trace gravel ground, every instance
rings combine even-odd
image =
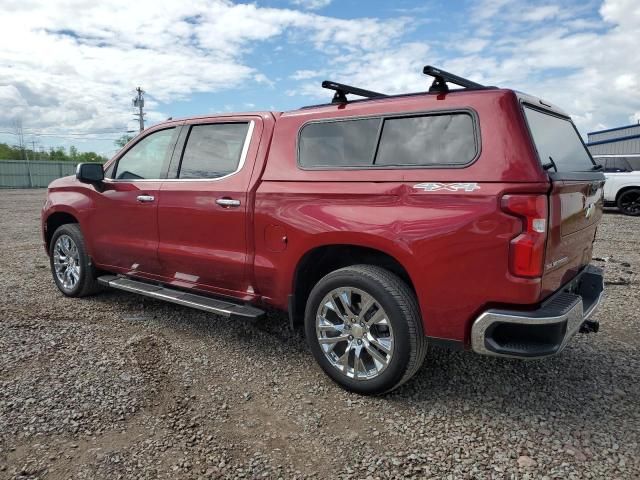
[[[640,219],[608,212],[599,230],[595,256],[606,269],[607,295],[596,317],[602,323],[599,334],[578,335],[560,357],[536,362],[503,360],[432,348],[415,379],[385,398],[365,398],[340,390],[319,370],[306,348],[300,331],[289,332],[285,316],[274,312],[260,322],[230,321],[197,311],[113,290],[89,299],[66,299],[55,289],[39,236],[39,212],[45,191],[0,191],[0,290],[5,298],[0,307],[0,478],[96,479],[135,478],[405,478],[640,478],[640,322],[638,290]]]

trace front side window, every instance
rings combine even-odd
[[[235,172],[238,168],[241,158],[249,127],[249,123],[233,123],[223,124],[215,124],[195,125],[191,127],[184,150],[178,175],[179,179],[213,179],[225,176]]]
[[[115,179],[122,180],[159,179],[163,179],[168,160],[171,154],[174,143],[175,128],[170,128],[152,133],[138,142],[119,159],[115,172]]]
[[[582,142],[577,131],[570,120],[550,114],[525,106],[524,111],[539,158],[542,165],[554,164],[558,172],[581,172],[593,170],[594,165],[585,146]]]
[[[473,117],[469,113],[460,112],[417,115],[402,117],[350,119],[306,124],[301,131],[299,142],[299,163],[302,168],[363,167],[414,167],[459,166],[469,164],[476,156],[478,150]]]

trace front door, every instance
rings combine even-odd
[[[158,274],[160,269],[157,252],[158,246],[158,230],[157,217],[160,188],[166,174],[169,160],[176,142],[178,128],[172,127],[153,131],[139,140],[117,159],[113,169],[109,168],[102,192],[96,192],[95,210],[90,216],[89,221],[93,239],[94,261],[100,266],[123,269],[132,274],[140,273]]]
[[[179,143],[172,161],[170,177],[161,187],[158,215],[159,247],[159,257],[163,270],[163,276],[168,278],[172,284],[185,288],[196,287],[218,293],[237,296],[243,292],[251,293],[247,270],[247,236],[248,188],[262,129],[261,117],[227,117],[189,122],[182,128],[184,141]]]

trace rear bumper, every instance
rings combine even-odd
[[[581,328],[599,305],[604,291],[603,272],[599,268],[589,265],[582,270],[576,277],[550,297],[537,310],[525,311],[491,309],[484,312],[473,323],[471,333],[471,346],[475,352],[487,355],[517,358],[541,358],[554,355],[562,351],[569,341]]]

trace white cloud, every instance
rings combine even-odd
[[[294,80],[306,80],[319,77],[322,73],[317,71],[311,70],[297,70],[292,74],[290,78]]]
[[[561,9],[558,5],[546,5],[542,6],[534,7],[526,9],[522,12],[522,20],[526,21],[537,22],[551,18],[555,17],[559,14]]]
[[[228,0],[153,0],[96,2],[92,0],[23,1],[4,0],[0,26],[0,125],[10,125],[15,118],[22,117],[25,127],[57,132],[119,129],[131,122],[129,107],[134,87],[142,85],[159,105],[149,112],[149,120],[156,121],[169,116],[161,110],[166,103],[191,97],[194,93],[243,88],[272,88],[279,77],[296,82],[289,94],[328,99],[331,93],[322,90],[318,80],[326,78],[388,93],[427,90],[430,80],[420,73],[427,62],[481,82],[515,88],[543,97],[570,110],[583,131],[603,126],[612,126],[640,116],[640,49],[636,48],[640,21],[640,3],[636,0],[604,0],[599,10],[600,19],[587,14],[593,4],[573,3],[528,5],[522,0],[485,0],[464,15],[468,19],[449,34],[441,33],[429,41],[408,41],[408,33],[425,19],[401,17],[383,20],[374,18],[340,19],[288,8],[267,8],[254,4],[236,4]],[[275,58],[297,48],[313,56],[318,68],[279,72],[273,79],[248,62],[252,49],[268,45]],[[437,21],[438,10],[428,10],[429,20]],[[471,30],[475,36],[460,36]]]
[[[292,0],[291,4],[297,5],[309,10],[315,10],[323,8],[327,6],[332,3],[332,0]]]
[[[486,39],[480,38],[472,38],[462,42],[457,45],[457,48],[464,53],[474,53],[482,51],[490,42]]]
[[[577,18],[585,12],[582,4],[564,5],[562,10],[550,9],[543,13],[557,17],[555,21],[532,25],[521,15],[524,11],[520,0],[486,0],[486,5],[493,16],[485,18],[485,26],[494,33],[490,39],[493,47],[486,51],[478,51],[444,62],[442,67],[478,81],[518,89],[547,99],[570,111],[582,132],[604,127],[613,127],[640,113],[640,50],[637,46],[638,31],[640,31],[640,4],[635,0],[604,0],[599,10],[602,18],[598,23],[591,19]],[[542,14],[539,10],[528,21],[535,21]],[[482,12],[484,3],[476,7]]]
[[[188,98],[195,92],[215,92],[252,84],[274,85],[263,72],[247,64],[246,57],[256,46],[280,37],[302,44],[306,48],[350,54],[383,48],[400,35],[407,20],[339,19],[288,9],[262,8],[254,4],[235,4],[228,0],[156,0],[96,2],[92,0],[29,1],[5,3],[0,21],[0,98],[1,123],[8,125],[17,117],[22,117],[25,126],[51,132],[103,130],[107,128],[121,128],[132,123],[128,108],[135,87],[141,84],[153,99],[165,103]],[[150,112],[149,120],[165,119],[168,115],[161,111]]]

